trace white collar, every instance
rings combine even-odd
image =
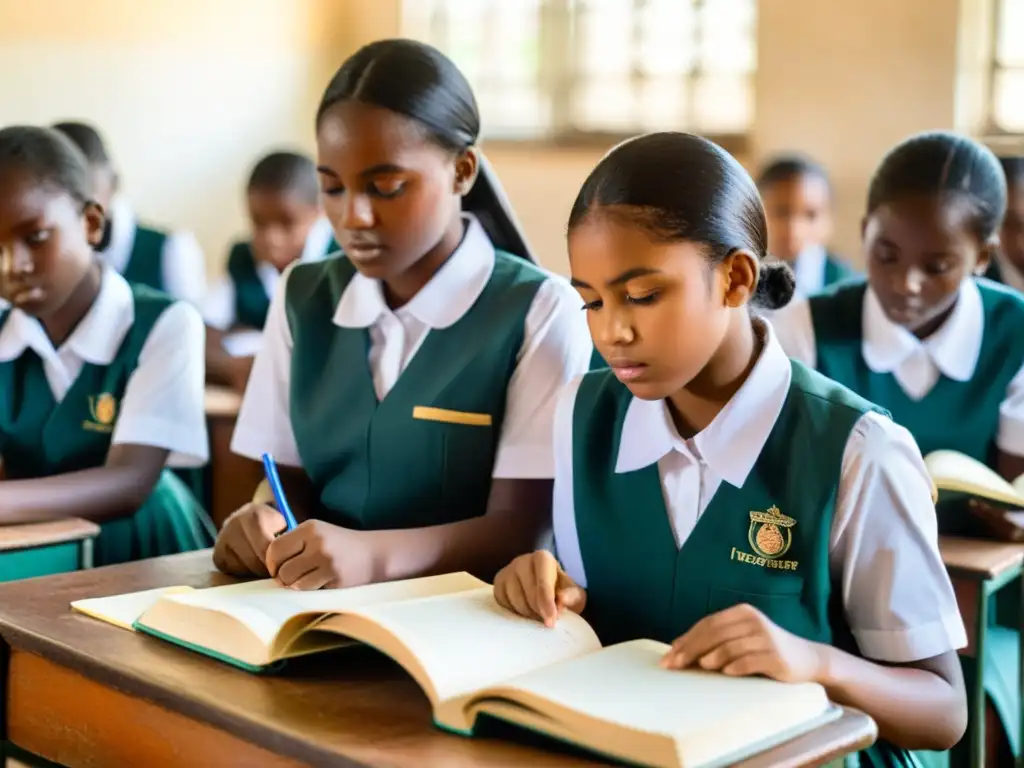
[[[691,439],[700,457],[720,477],[734,487],[741,488],[761,453],[788,395],[792,374],[791,364],[768,323],[755,319],[757,331],[765,338],[765,347],[746,380],[709,425]],[[665,400],[644,400],[634,397],[629,404],[624,420],[615,472],[620,473],[635,471],[656,463],[673,450],[679,450],[686,442],[678,435]]]
[[[467,223],[462,241],[451,256],[416,295],[397,312],[409,314],[432,329],[446,328],[454,324],[472,307],[483,291],[493,272],[495,257],[494,247],[479,221],[470,214],[462,214]],[[357,272],[351,279],[338,304],[333,319],[334,324],[342,327],[363,328],[371,326],[383,315],[391,312],[386,303],[381,282],[364,276]]]
[[[951,314],[936,332],[923,341],[906,329],[890,321],[884,312],[876,295],[869,287],[866,292],[862,312],[862,353],[867,366],[876,373],[891,373],[916,352],[923,349],[942,374],[955,381],[967,381],[972,377],[978,361],[984,332],[984,312],[980,294],[974,279],[968,278],[961,282],[956,304]]]
[[[101,252],[101,256],[105,262],[111,266],[119,273],[123,273],[129,262],[136,234],[137,224],[137,218],[131,206],[123,196],[118,195],[112,200],[111,209],[108,214],[111,220],[111,239],[106,249]]]
[[[101,279],[100,291],[89,310],[60,348],[69,350],[83,361],[97,365],[109,365],[114,359],[134,321],[134,298],[128,283],[110,267],[105,267]],[[27,348],[32,348],[42,359],[51,359],[57,354],[39,320],[18,309],[13,309],[0,332],[0,362],[7,362],[20,357]]]
[[[812,245],[801,251],[794,263],[794,270],[797,289],[800,294],[806,296],[816,293],[824,287],[827,256],[825,248],[819,245]]]

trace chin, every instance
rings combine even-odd
[[[672,389],[659,382],[634,381],[624,385],[631,393],[635,397],[642,400],[653,401],[664,399],[673,393]]]

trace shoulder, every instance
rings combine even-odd
[[[228,256],[228,262],[229,268],[245,264],[253,264],[255,260],[252,252],[250,243],[247,241],[236,241],[230,246]]]
[[[792,389],[812,399],[828,403],[833,406],[863,413],[870,411],[887,414],[885,410],[866,399],[844,385],[810,368],[797,360],[791,360],[792,372]]]
[[[201,357],[205,340],[205,325],[199,310],[188,302],[179,300],[152,305],[162,307],[158,313],[152,316],[151,320],[137,329],[144,340],[141,349],[141,357],[154,357],[158,363],[165,358],[169,359],[193,352]],[[139,318],[137,313],[137,326]]]
[[[996,282],[986,277],[974,278],[984,308],[988,311],[1000,311],[1024,315],[1024,295],[1017,291],[1001,283]]]
[[[282,276],[289,302],[310,298],[317,293],[325,290],[335,295],[335,299],[339,299],[342,292],[356,272],[355,267],[343,253],[316,261],[291,263]]]

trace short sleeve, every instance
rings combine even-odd
[[[194,235],[189,232],[175,232],[169,235],[164,245],[163,258],[163,274],[165,287],[171,296],[189,303],[198,308],[202,305],[206,286],[206,270],[204,254]]]
[[[556,555],[564,571],[580,586],[586,587],[586,578],[578,536],[574,504],[573,467],[573,416],[576,397],[582,380],[580,375],[563,388],[557,400],[554,423],[554,454],[555,472],[553,498],[553,530]]]
[[[209,453],[204,404],[204,376],[205,328],[197,310],[187,303],[177,302],[164,311],[152,328],[139,354],[138,366],[128,380],[119,416],[112,437],[112,444],[134,444],[164,448],[170,451],[168,466],[197,467],[207,463]]]
[[[581,300],[576,291],[562,278],[553,275],[539,287],[526,317],[524,339],[517,366],[509,382],[505,412],[493,473],[494,478],[547,479],[555,476],[552,438],[555,407],[560,392],[572,378],[587,371],[592,353],[592,344]]]
[[[289,267],[279,282],[271,303],[264,329],[262,346],[256,355],[240,409],[231,445],[232,452],[258,461],[264,452],[270,452],[279,464],[300,467],[301,461],[291,423],[289,405],[291,360],[293,343],[285,308],[285,290],[292,267]]]
[[[1005,398],[1000,405],[998,429],[996,439],[997,446],[1002,452],[1018,456],[1024,456],[1024,367],[1014,377],[1008,386]]]
[[[769,314],[766,318],[770,323],[777,338],[788,357],[799,361],[812,368],[816,368],[816,346],[814,328],[808,300],[804,297],[796,297],[790,304]]]
[[[202,307],[203,319],[208,326],[223,331],[229,330],[235,323],[235,293],[233,281],[228,276],[223,276],[216,281],[206,294]]]
[[[844,454],[831,540],[830,565],[833,576],[839,578],[847,621],[863,656],[883,662],[904,663],[933,657],[966,646],[966,633],[948,574],[939,554],[936,513],[932,499],[932,486],[917,445],[908,431],[880,414],[868,413],[857,422],[848,440]]]

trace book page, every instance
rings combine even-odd
[[[925,457],[925,464],[938,489],[966,493],[981,498],[1018,506],[1024,506],[1024,498],[1013,486],[984,464],[963,454],[954,451],[943,450],[932,452]]]
[[[71,609],[91,617],[134,632],[133,624],[163,596],[193,591],[191,587],[182,586],[153,589],[108,597],[83,599],[71,603]]]
[[[305,613],[315,615],[344,611],[362,606],[480,588],[485,583],[466,573],[455,573],[431,577],[375,584],[351,588],[302,592],[284,587],[274,580],[268,579],[200,590],[167,597],[169,601],[214,611],[230,616],[243,624],[269,648],[279,631],[290,620]]]
[[[491,586],[474,591],[368,607],[349,612],[369,619],[398,639],[420,663],[431,681],[438,701],[454,698],[534,669],[599,649],[600,643],[591,627],[579,616],[566,611],[554,628],[548,628],[537,621],[518,616],[500,607],[494,600]],[[322,626],[329,628],[333,619],[327,619]]]
[[[818,684],[787,684],[760,677],[734,677],[698,670],[673,671],[660,668],[659,661],[670,646],[650,640],[638,640],[617,645],[506,681],[496,688],[474,695],[474,702],[498,692],[519,691],[529,693],[529,705],[546,702],[572,713],[560,718],[554,708],[547,715],[568,720],[569,730],[577,732],[580,744],[600,743],[603,733],[615,741],[626,737],[608,729],[612,727],[673,738],[686,766],[719,758],[746,743],[754,743],[820,716],[830,708],[824,689]],[[482,701],[478,709],[487,712],[487,701]]]

